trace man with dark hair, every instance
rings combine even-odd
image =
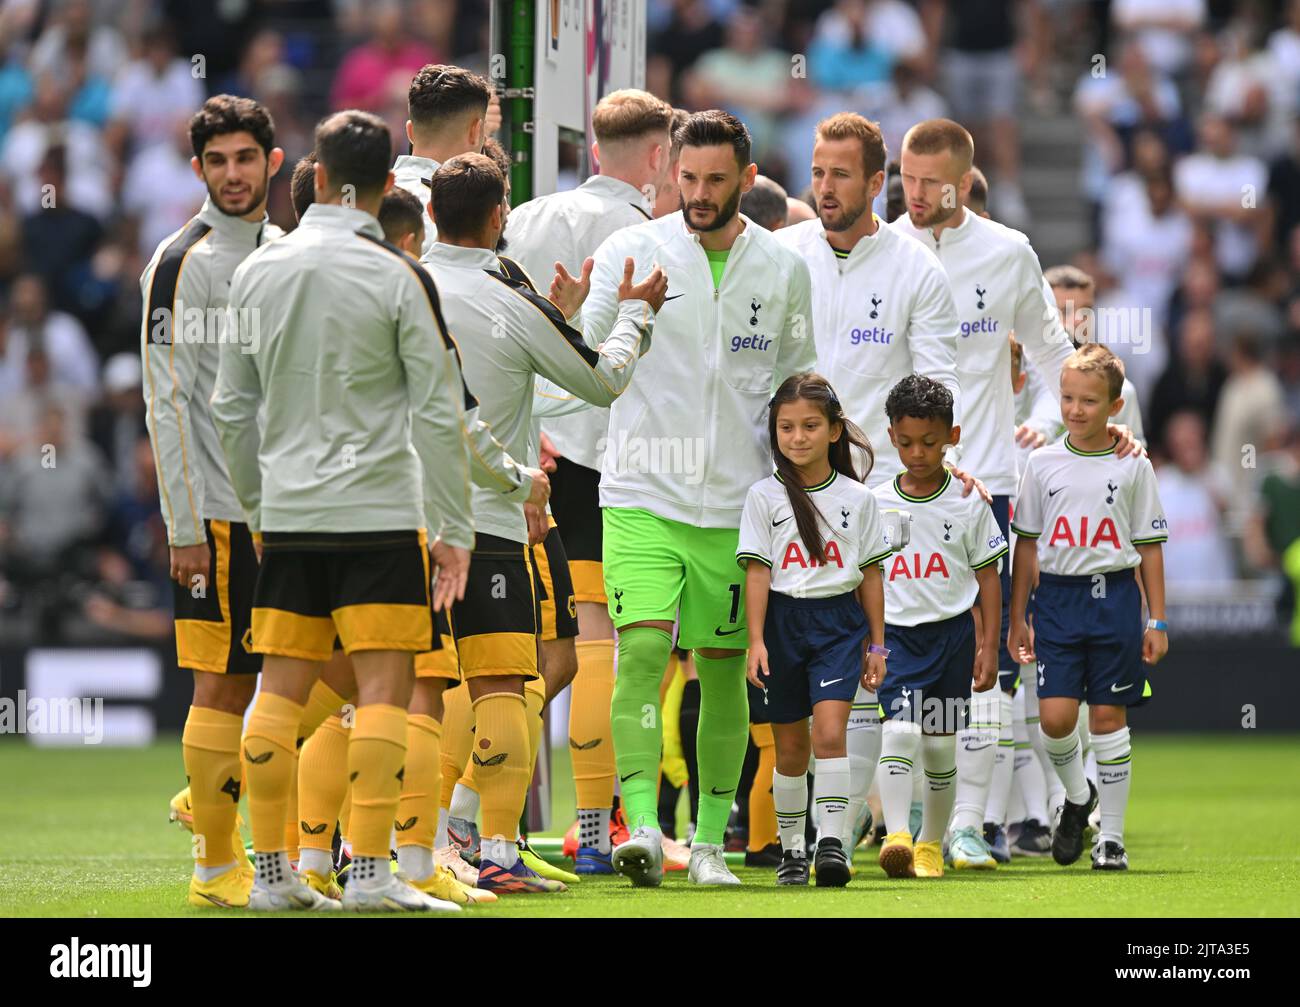
[[[494,252],[506,221],[505,178],[490,158],[473,153],[453,157],[432,178],[431,207],[439,228],[439,239],[421,261],[439,278],[444,316],[457,334],[467,380],[482,390],[481,411],[498,428],[508,451],[520,455],[528,449],[535,378],[542,375],[574,396],[605,406],[624,393],[648,343],[654,313],[662,304],[668,283],[660,270],[633,287],[629,263],[618,291],[617,319],[601,340],[587,339],[565,321],[578,313],[587,290],[572,283],[552,301],[539,295],[518,266]],[[478,887],[495,892],[562,892],[564,884],[541,877],[520,858],[516,833],[541,734],[540,704],[531,712],[525,683],[538,677],[536,637],[540,634],[529,526],[522,508],[490,489],[475,487],[472,508],[477,542],[464,600],[452,606],[450,621],[474,713],[474,782],[481,797],[482,837]]]
[[[740,210],[752,220],[770,231],[776,231],[786,226],[788,214],[788,196],[784,188],[772,179],[762,175],[757,175],[752,189],[741,198]]]
[[[398,156],[393,166],[395,184],[416,196],[427,209],[429,202],[429,181],[442,162],[458,154],[481,151],[487,138],[489,107],[492,97],[491,86],[485,78],[461,67],[441,64],[428,64],[415,75],[408,90],[408,119],[406,123],[406,134],[412,153]],[[436,229],[430,220],[425,223],[425,236],[422,252],[427,252],[436,239]]]
[[[244,734],[245,768],[257,872],[248,905],[255,910],[338,909],[339,904],[295,876],[282,834],[295,750],[320,674],[338,639],[356,671],[357,703],[347,756],[352,783],[352,867],[343,906],[358,910],[456,910],[455,904],[431,898],[391,873],[389,838],[403,785],[413,653],[436,645],[430,611],[446,607],[463,591],[474,533],[469,523],[469,466],[463,415],[468,400],[432,279],[412,260],[384,242],[375,215],[392,179],[387,167],[391,138],[382,120],[368,113],[348,110],[329,117],[316,127],[315,200],[294,232],[248,259],[232,278],[230,300],[231,331],[223,345],[212,410],[236,493],[254,534],[262,535],[262,560],[252,601],[252,648],[264,657],[262,684]],[[437,590],[430,596],[429,570],[437,571]]]
[[[423,242],[425,213],[417,198],[410,193],[395,186],[385,194],[380,206],[377,218],[384,233],[385,240],[417,259]]]
[[[670,129],[671,143],[666,177],[654,196],[652,214],[655,219],[677,212],[680,208],[680,201],[677,180],[678,167],[681,148],[679,132],[691,114],[682,108],[673,108]]]
[[[546,547],[570,560],[579,643],[563,638],[543,643],[543,667],[548,683],[559,685],[573,681],[570,709],[571,748],[580,832],[574,865],[579,874],[611,873],[611,806],[614,798],[615,772],[608,704],[614,681],[614,645],[601,571],[603,549],[598,493],[600,458],[599,442],[608,430],[608,410],[589,407],[566,416],[559,411],[586,404],[543,384],[534,415],[543,414],[541,426],[556,451],[552,510],[558,526],[547,533]],[[671,146],[669,130],[675,113],[667,103],[640,89],[620,89],[603,97],[593,111],[592,160],[600,170],[576,189],[535,198],[512,210],[506,227],[511,255],[549,291],[557,263],[580,278],[597,247],[610,235],[623,228],[645,223],[665,182]]]
[[[290,182],[291,199],[296,219],[300,220],[315,198],[315,174],[316,154],[312,152],[299,159],[294,167]]]
[[[644,360],[640,378],[612,407],[600,485],[604,543],[604,579],[610,617],[618,631],[618,675],[612,701],[613,739],[631,839],[614,850],[613,865],[638,885],[658,886],[663,877],[656,794],[662,738],[659,689],[677,620],[679,647],[693,649],[703,697],[698,734],[700,797],[688,875],[697,884],[739,884],[723,859],[723,839],[748,740],[743,579],[734,559],[743,503],[749,487],[770,471],[763,417],[769,397],[786,377],[815,365],[810,280],[804,261],[738,211],[741,196],[752,188],[758,167],[749,161],[749,131],[734,115],[714,110],[694,113],[680,130],[680,212],[612,234],[598,249],[582,316],[588,340],[597,345],[617,318],[617,295],[628,261],[644,272],[655,262],[669,275],[672,288],[658,317],[659,337],[671,351]]]
[[[247,906],[252,877],[237,826],[242,716],[253,694],[262,659],[247,646],[257,559],[245,513],[233,487],[209,404],[218,370],[221,329],[208,320],[223,318],[231,277],[247,255],[281,233],[265,215],[269,180],[283,164],[283,151],[273,146],[274,126],[265,108],[249,99],[222,95],[209,99],[189,123],[195,153],[191,167],[209,192],[202,208],[185,226],[162,241],[140,277],[144,304],[141,345],[147,425],[154,452],[162,514],[167,527],[173,580],[178,666],[194,673],[194,693],[181,743],[190,787],[173,797],[171,816],[202,838],[187,898],[192,906]]]
[[[961,408],[956,368],[958,321],[946,275],[933,253],[883,224],[871,208],[884,183],[887,151],[878,125],[855,112],[841,112],[818,122],[810,172],[818,218],[779,232],[777,239],[805,260],[811,274],[820,371],[841,395],[847,416],[863,429],[876,454],[865,482],[874,489],[888,482],[904,468],[896,452],[888,451],[888,425],[884,398],[892,385],[915,372],[938,381]],[[861,687],[854,700],[847,739],[850,773],[848,817],[850,850],[868,825],[867,797],[880,755],[881,725],[876,696]]]

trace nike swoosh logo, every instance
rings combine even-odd
[[[794,515],[791,515],[779,521],[773,519],[772,524],[773,527],[776,527],[782,524],[791,519]]]
[[[1048,492],[1049,499],[1055,495],[1060,492],[1060,488],[1056,489],[1050,490]]]
[[[992,747],[992,743],[987,743],[982,745],[974,746],[967,744],[963,746],[966,751],[971,752],[980,751]]]
[[[715,629],[715,635],[720,636],[725,636],[740,632],[745,627],[738,627],[735,629],[724,631],[719,627]]]
[[[724,790],[719,790],[712,786],[710,789],[711,794],[715,796],[720,796],[732,793],[734,793],[735,788],[732,788]]]
[[[827,687],[828,685],[837,683],[843,680],[843,677],[841,677],[836,679],[828,681],[824,680],[820,681],[820,687]]]
[[[620,776],[620,781],[625,782],[645,771],[641,770],[637,770],[624,776]]]
[[[682,297],[685,294],[675,294],[677,295],[666,296],[664,299],[665,303],[668,301]]]
[[[1116,693],[1124,691],[1132,687],[1133,683],[1130,683],[1118,688],[1115,684],[1110,687],[1111,691]]]

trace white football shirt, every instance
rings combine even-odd
[[[898,477],[872,491],[881,510],[907,510],[911,515],[911,536],[909,544],[885,563],[885,614],[888,625],[915,626],[943,621],[971,608],[979,594],[975,571],[996,563],[1007,554],[1008,546],[990,507],[977,492],[963,498],[961,485],[948,472],[939,490],[924,498],[909,496],[900,487]]]
[[[1114,447],[1098,452],[1082,452],[1072,446],[1067,438],[1030,454],[1022,479],[1011,527],[1016,536],[1036,539],[1040,571],[1060,575],[1088,575],[1136,568],[1141,562],[1136,546],[1167,541],[1169,527],[1161,505],[1155,473],[1148,458],[1116,457]]]
[[[801,538],[784,483],[775,474],[756,483],[749,489],[742,514],[736,561],[743,567],[753,559],[771,567],[771,589],[787,596],[813,598],[835,597],[855,590],[862,581],[862,570],[878,563],[891,552],[884,539],[875,498],[865,485],[834,471],[827,481],[807,489],[819,513],[826,563],[814,561]]]

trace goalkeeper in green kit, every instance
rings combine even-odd
[[[693,650],[701,688],[698,746],[700,795],[688,874],[694,883],[712,885],[739,884],[723,860],[723,838],[746,750],[749,717],[745,673],[746,629],[742,574],[734,559],[747,488],[772,471],[765,419],[770,396],[788,375],[815,367],[809,272],[801,259],[737,210],[756,175],[747,127],[732,115],[716,110],[693,114],[679,132],[681,211],[613,234],[597,250],[583,317],[587,340],[597,345],[614,325],[625,261],[632,258],[640,275],[662,266],[669,279],[668,295],[656,318],[655,349],[641,361],[636,379],[612,406],[599,486],[604,538],[604,577],[610,615],[618,632],[617,678],[612,703],[613,740],[630,840],[614,849],[613,866],[638,886],[656,886],[662,881],[662,854],[656,804],[662,733],[658,691],[678,623],[678,646]]]

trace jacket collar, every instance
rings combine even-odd
[[[374,238],[383,239],[383,231],[376,218],[366,212],[356,208],[333,204],[313,203],[301,217],[300,226],[317,227],[334,230],[344,230],[363,233]]]
[[[465,247],[436,241],[420,261],[432,264],[473,269],[481,269],[499,272],[501,268],[496,252],[490,249]]]
[[[729,251],[733,253],[737,252],[743,245],[748,243],[751,234],[757,226],[752,220],[742,213],[737,214],[745,222],[745,226],[739,234]],[[681,235],[696,244],[700,243],[699,235],[687,226],[684,212],[680,210],[667,219],[677,218],[675,226]]]
[[[643,192],[626,181],[608,176],[596,174],[586,179],[579,188],[595,193],[607,195],[612,198],[625,200],[649,217],[652,213],[653,205]]]
[[[440,163],[430,158],[408,154],[398,156],[393,167],[394,174],[405,174],[410,173],[423,182],[429,179],[440,167]]]
[[[887,239],[885,235],[886,225],[873,210],[872,214],[877,224],[875,232],[862,238],[849,250],[849,254],[845,261],[868,256],[884,245]],[[831,255],[835,256],[835,249],[831,246],[828,233],[818,220],[817,227],[817,232],[826,245]]]
[[[230,216],[219,210],[209,197],[205,201],[198,214],[199,219],[221,235],[252,246],[259,244],[261,232],[270,218],[264,213],[260,220],[248,221],[236,216]]]

